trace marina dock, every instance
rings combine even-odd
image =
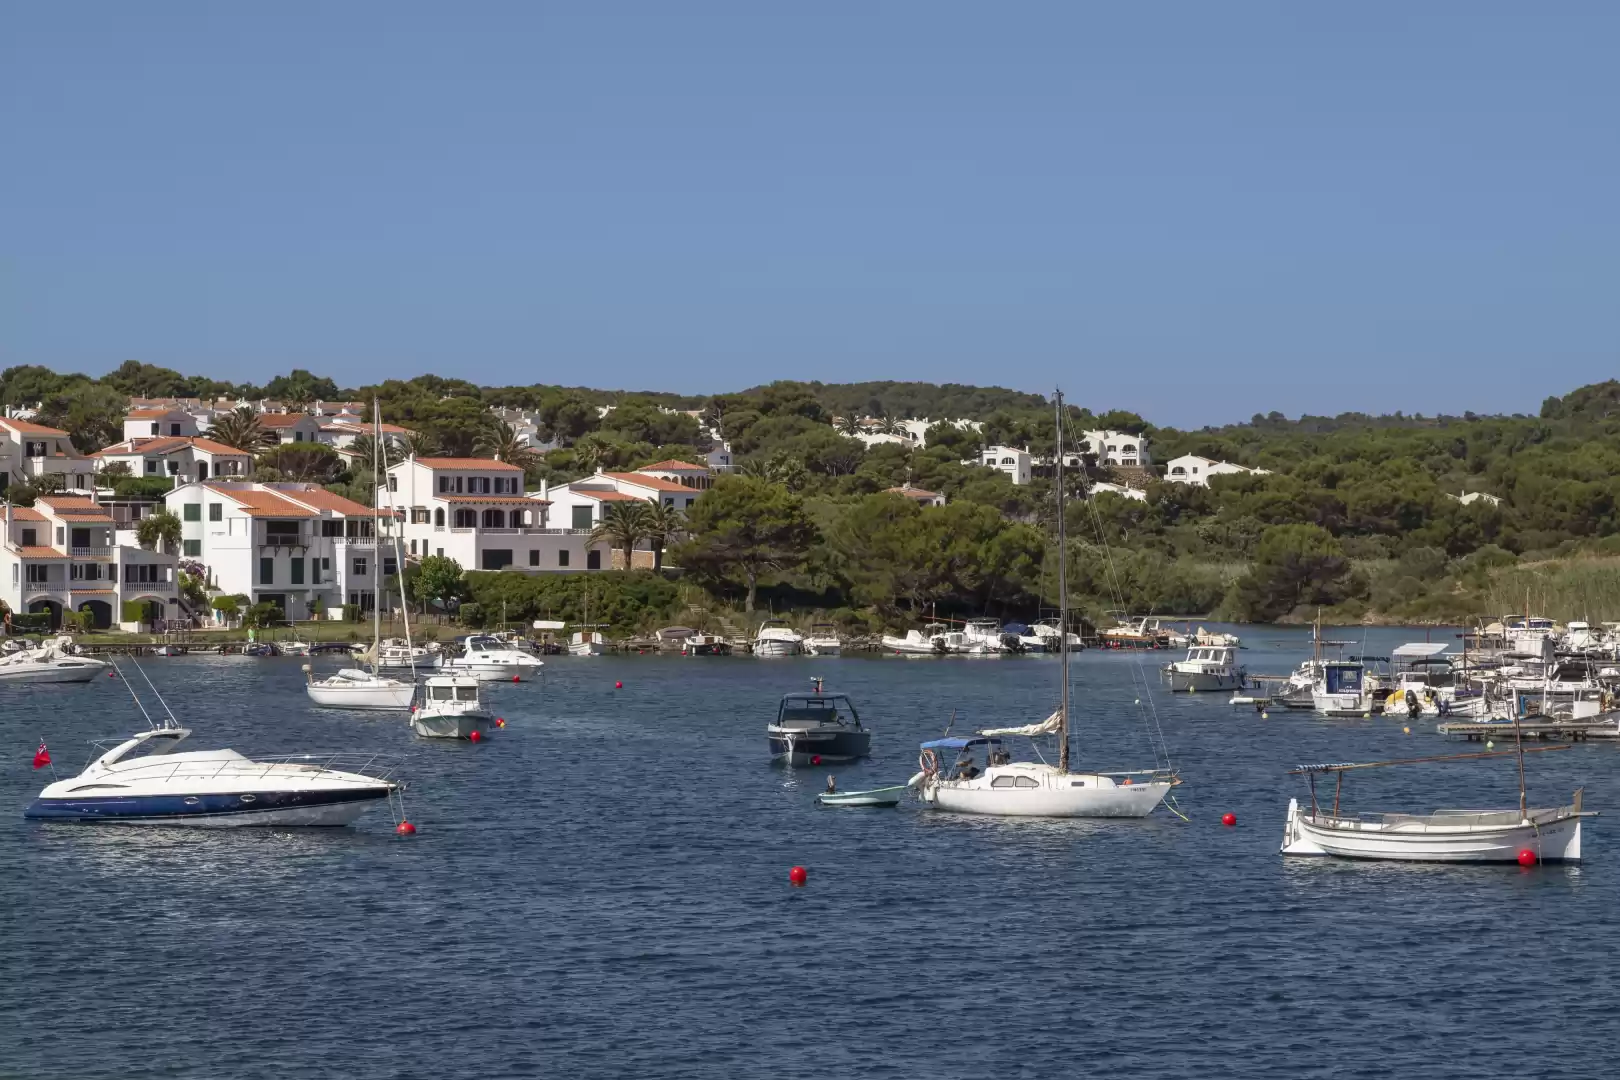
[[[1577,741],[1620,738],[1620,713],[1611,712],[1591,718],[1576,720],[1562,720],[1542,718],[1530,718],[1519,722],[1518,731],[1521,738],[1538,740],[1567,739]],[[1514,737],[1514,724],[1506,722],[1448,721],[1437,725],[1437,731],[1445,737],[1477,741]]]

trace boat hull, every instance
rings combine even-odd
[[[753,643],[752,652],[755,657],[776,658],[789,657],[801,654],[803,650],[802,645],[796,642],[780,640],[758,640]]]
[[[1281,854],[1296,856],[1331,856],[1369,860],[1431,862],[1515,863],[1522,850],[1534,851],[1540,860],[1578,862],[1581,858],[1581,813],[1572,808],[1530,811],[1532,821],[1495,824],[1486,821],[1476,824],[1465,819],[1518,818],[1518,812],[1412,816],[1393,815],[1395,822],[1368,822],[1310,813],[1294,798],[1289,805]],[[1446,817],[1455,817],[1456,824],[1444,822]]]
[[[59,664],[28,665],[22,668],[0,668],[0,682],[34,684],[87,682],[108,669],[109,665],[102,661],[76,658],[70,662]]]
[[[850,729],[826,730],[806,729],[787,733],[773,729],[768,732],[768,742],[772,763],[799,766],[846,763],[869,755],[871,743],[871,731]]]
[[[474,676],[484,682],[510,681],[513,677],[526,678],[534,676],[540,669],[541,664],[495,663],[480,662],[464,663],[454,660],[445,665],[444,670],[452,674],[465,674]]]
[[[921,791],[924,802],[936,809],[961,813],[1013,817],[1090,818],[1141,818],[1149,816],[1173,786],[1168,781],[1112,786],[1061,787],[1047,786],[1032,788],[993,788],[968,782],[946,780],[926,784]],[[1076,776],[1071,785],[1082,778]]]
[[[839,792],[823,793],[817,797],[817,803],[832,808],[883,808],[897,806],[908,787],[901,785],[863,791]]]
[[[375,802],[386,799],[393,787],[381,782],[374,786],[336,791],[283,791],[112,796],[88,798],[36,799],[24,812],[24,818],[65,823],[93,824],[152,825],[194,827],[289,826],[336,827],[350,824]]]
[[[399,686],[379,686],[360,683],[350,686],[310,683],[306,688],[311,701],[318,706],[358,710],[402,711],[410,708],[415,692],[414,683],[405,683]]]
[[[1169,689],[1174,692],[1215,692],[1241,689],[1242,677],[1232,672],[1193,672],[1179,671],[1172,667],[1166,669],[1165,676]]]
[[[419,710],[411,716],[411,727],[414,733],[422,737],[433,738],[468,739],[475,732],[486,735],[494,725],[492,716],[486,711],[467,711],[456,713],[432,713]]]

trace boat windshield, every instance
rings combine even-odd
[[[478,691],[476,686],[459,686],[455,687],[455,700],[476,702],[478,699]]]
[[[777,720],[777,726],[800,727],[829,724],[859,727],[859,718],[848,698],[843,695],[829,694],[808,694],[804,695],[789,695],[782,700]]]

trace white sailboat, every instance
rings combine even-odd
[[[382,586],[379,563],[377,586],[374,592],[374,635],[371,653],[373,660],[370,670],[349,667],[323,679],[316,678],[310,665],[305,664],[306,690],[312,702],[320,706],[361,710],[404,711],[410,709],[416,690],[414,667],[408,681],[382,675],[377,665],[383,650],[381,631]],[[406,632],[406,656],[412,655],[409,633],[408,605],[404,601],[404,564],[398,557],[398,534],[395,530],[396,559],[400,569],[399,577]],[[384,446],[380,426],[380,405],[374,400],[375,445],[380,449]],[[373,455],[373,491],[379,490],[378,455]],[[373,515],[374,535],[378,519]]]
[[[973,737],[943,738],[923,743],[920,758],[921,771],[910,780],[925,804],[936,809],[997,816],[1042,817],[1147,817],[1180,780],[1171,769],[1102,773],[1070,770],[1069,721],[1070,714],[1069,651],[1065,635],[1059,635],[1061,705],[1048,719],[1028,726],[983,730]],[[1055,394],[1057,426],[1056,481],[1060,626],[1068,626],[1062,444],[1063,415],[1062,394]],[[1002,744],[1002,737],[1043,737],[1051,734],[1058,738],[1058,762],[1055,766],[1042,761],[1012,761]],[[953,749],[960,755],[954,767],[945,770],[939,753]],[[988,757],[982,768],[973,756],[982,747]]]

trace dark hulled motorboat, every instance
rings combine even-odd
[[[797,766],[844,763],[868,756],[871,744],[871,731],[863,727],[854,706],[846,695],[824,693],[821,678],[814,678],[812,692],[786,695],[782,698],[775,721],[768,726],[767,731],[772,762]]]

